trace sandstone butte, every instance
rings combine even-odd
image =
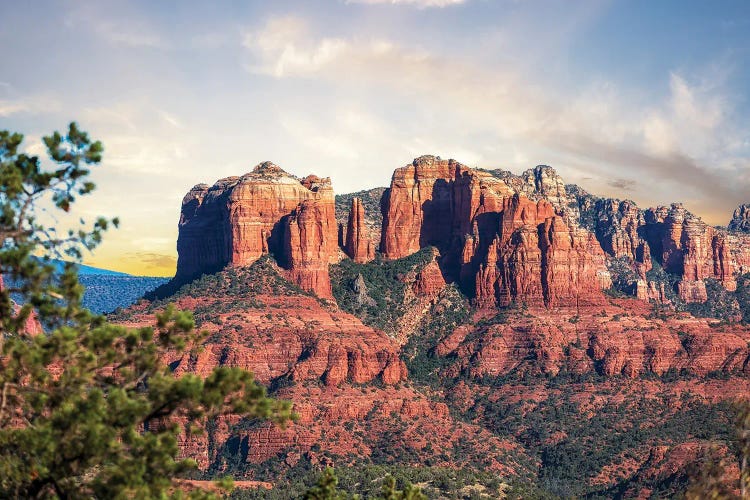
[[[365,263],[375,258],[375,249],[373,244],[368,235],[368,231],[365,224],[365,211],[364,206],[359,198],[353,197],[349,214],[345,239],[344,248],[347,255],[353,260],[358,263]]]
[[[231,177],[219,180],[212,187],[201,183],[192,188],[183,199],[179,225],[177,279],[187,281],[205,273],[215,272],[228,265],[241,266],[253,263],[264,254],[273,253],[288,271],[291,279],[302,287],[324,297],[331,297],[330,281],[328,277],[328,264],[338,262],[337,229],[334,211],[334,195],[330,180],[311,176],[298,180],[270,162],[264,162],[255,167],[253,171],[240,177]]]

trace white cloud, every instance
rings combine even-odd
[[[561,93],[534,74],[524,74],[499,64],[491,66],[474,64],[380,38],[328,36],[315,37],[308,24],[295,16],[272,19],[244,37],[244,45],[252,59],[246,67],[252,72],[283,79],[302,78],[324,81],[338,88],[364,87],[372,89],[372,95],[382,96],[384,87],[390,91],[389,99],[399,95],[415,116],[439,108],[441,122],[425,123],[421,138],[430,134],[444,139],[448,129],[491,134],[504,144],[517,148],[508,158],[529,158],[527,151],[547,150],[556,158],[566,158],[591,165],[590,170],[604,176],[622,178],[623,168],[632,176],[648,176],[716,198],[730,199],[738,197],[748,187],[737,167],[750,151],[732,151],[723,146],[734,144],[739,149],[747,135],[747,125],[733,123],[728,106],[728,100],[720,85],[691,84],[683,75],[675,74],[665,75],[670,97],[664,102],[650,102],[641,95],[628,95],[610,81],[600,81],[583,88]],[[307,130],[293,128],[306,141],[319,140],[317,148],[334,156],[353,157],[357,154],[349,135],[328,135],[323,139],[314,125]],[[733,178],[707,178],[717,173],[717,168],[725,168]],[[474,148],[458,148],[470,154]],[[472,159],[483,160],[483,156],[475,155]],[[372,143],[362,145],[372,150]]]
[[[14,99],[8,99],[4,100],[0,99],[0,117],[6,117],[18,114],[40,114],[58,111],[61,107],[60,102],[55,98],[45,95],[33,95]]]
[[[177,118],[173,115],[160,109],[159,114],[162,119],[170,125],[178,129],[185,129],[184,124]]]
[[[462,4],[466,3],[466,0],[347,0],[346,3],[355,4],[365,4],[372,5],[379,4],[402,5],[407,5],[419,8],[426,8],[435,7],[440,8]]]

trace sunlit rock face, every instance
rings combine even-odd
[[[338,259],[338,250],[333,191],[330,180],[309,176],[304,179],[297,179],[269,161],[256,166],[252,172],[239,177],[229,177],[218,181],[212,186],[200,184],[191,189],[183,199],[179,225],[177,279],[190,279],[205,273],[215,272],[228,265],[241,266],[251,264],[264,254],[273,253],[290,272],[299,285],[322,296],[330,297],[330,283],[328,279],[327,266]]]
[[[365,209],[363,204],[360,199],[355,197],[352,201],[348,219],[347,227],[344,245],[344,249],[347,255],[353,260],[358,263],[364,263],[373,259],[375,255],[375,249],[372,241],[368,235],[368,230],[366,226]]]

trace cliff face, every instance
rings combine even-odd
[[[283,261],[290,270],[292,280],[306,290],[313,291],[319,296],[325,298],[332,298],[331,287],[328,269],[329,264],[336,261],[338,252],[335,221],[332,204],[327,200],[309,199],[303,201],[286,220],[286,230],[284,234],[284,242]]]
[[[441,264],[446,274],[459,281],[464,289],[482,306],[505,305],[515,301],[552,306],[568,306],[604,300],[601,289],[610,285],[604,254],[591,233],[573,225],[564,184],[550,167],[539,167],[516,177],[501,171],[489,172],[469,168],[457,162],[428,156],[417,158],[411,165],[395,170],[389,194],[384,201],[384,221],[381,248],[386,258],[400,258],[428,245],[435,245],[442,253]]]
[[[459,328],[437,343],[436,353],[440,356],[456,360],[446,370],[446,376],[466,375],[476,377],[506,375],[513,372],[546,373],[554,375],[563,370],[575,373],[597,372],[606,376],[619,375],[634,377],[646,374],[662,375],[668,371],[685,371],[701,377],[713,372],[750,376],[750,330],[745,327],[711,328],[710,320],[694,318],[688,315],[672,315],[662,318],[649,318],[649,305],[633,300],[620,300],[607,305],[577,309],[574,314],[558,311],[550,313],[545,309],[532,309],[529,314],[511,313],[498,322],[489,321],[489,326],[478,325]]]
[[[428,245],[436,246],[441,252],[441,266],[445,274],[460,283],[463,290],[484,306],[514,302],[543,303],[549,307],[601,302],[600,288],[611,286],[606,265],[609,258],[626,258],[635,273],[631,288],[638,298],[667,302],[660,283],[649,283],[647,275],[656,261],[667,272],[680,278],[674,290],[684,302],[705,302],[708,297],[704,280],[714,278],[730,291],[736,288],[735,275],[750,271],[750,235],[742,232],[748,225],[750,210],[744,205],[736,211],[729,232],[709,226],[678,204],[642,210],[632,201],[597,198],[574,186],[567,186],[552,168],[540,165],[517,176],[501,170],[489,171],[469,168],[455,161],[425,156],[394,172],[391,185],[383,204],[384,217],[381,247],[384,257],[391,259],[404,257]],[[535,202],[545,202],[544,207],[531,207]]]
[[[355,196],[352,200],[347,225],[344,249],[348,256],[357,263],[364,263],[373,259],[375,255],[375,251],[374,246],[368,235],[366,224],[365,209],[362,201]]]
[[[655,258],[660,261],[665,270],[681,277],[681,282],[677,285],[680,298],[688,302],[705,302],[707,295],[704,281],[707,277],[717,279],[728,290],[734,290],[736,286],[735,276],[750,268],[746,247],[750,240],[747,235],[729,234],[725,231],[714,228],[706,224],[679,204],[674,204],[670,207],[658,207],[645,211],[645,224],[642,228],[642,232]]]
[[[231,177],[219,180],[211,187],[201,183],[190,190],[183,200],[179,225],[177,279],[188,280],[203,274],[217,271],[228,265],[240,266],[254,263],[262,254],[273,253],[279,257],[299,285],[326,297],[330,297],[330,284],[327,277],[327,265],[337,260],[338,256],[334,201],[334,195],[329,179],[320,179],[312,175],[300,181],[269,161],[257,166],[252,172],[239,177]]]

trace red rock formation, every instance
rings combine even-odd
[[[556,374],[564,368],[577,373],[597,371],[609,376],[622,374],[631,377],[647,373],[662,374],[672,369],[678,372],[684,370],[700,376],[713,372],[733,373],[750,375],[750,328],[739,326],[712,328],[709,324],[712,320],[694,318],[690,316],[671,316],[666,319],[648,318],[648,306],[636,300],[619,300],[616,306],[582,308],[573,312],[556,311],[553,315],[543,309],[532,309],[529,314],[512,313],[499,325],[460,328],[437,344],[436,354],[445,357],[453,355],[457,361],[445,373],[450,376],[463,372],[476,377],[487,375],[504,375],[516,370]]]
[[[727,226],[728,230],[745,233],[750,233],[750,204],[741,204],[734,212],[732,218]]]
[[[309,290],[330,296],[330,285],[327,278],[327,264],[336,260],[338,252],[334,208],[334,194],[329,180],[311,176],[301,180],[297,179],[270,162],[265,162],[241,177],[231,177],[219,180],[212,187],[202,184],[195,186],[183,199],[179,226],[177,279],[191,279],[203,273],[215,272],[227,265],[241,266],[250,264],[266,253],[272,253],[284,259],[296,281]],[[298,245],[293,250],[286,247],[292,238]]]
[[[336,227],[333,205],[326,200],[310,199],[302,202],[287,219],[284,241],[283,262],[289,270],[292,280],[306,290],[313,291],[319,296],[325,298],[332,298],[332,294],[328,266],[337,260],[337,249]]]
[[[610,286],[604,254],[593,235],[582,229],[571,229],[561,217],[556,216],[552,205],[544,200],[534,202],[523,196],[516,195],[506,200],[500,214],[499,233],[489,247],[485,261],[481,263],[476,278],[476,296],[478,305],[487,306],[497,304],[506,305],[517,300],[531,305],[562,306],[575,306],[603,302],[602,288]]]
[[[552,306],[602,302],[601,288],[610,285],[604,254],[592,234],[568,224],[560,215],[568,204],[563,182],[550,167],[538,167],[518,178],[504,172],[494,173],[469,168],[454,161],[427,156],[418,158],[411,165],[395,170],[384,210],[384,222],[381,248],[386,258],[399,258],[414,252],[425,245],[433,245],[441,250],[443,269],[475,296],[476,303],[481,306],[506,305],[513,301]],[[545,195],[561,207],[558,211],[553,204],[545,200]],[[533,195],[539,202],[531,201],[525,194]]]
[[[704,302],[707,298],[704,279],[713,278],[719,280],[728,291],[736,288],[735,275],[750,264],[747,253],[732,247],[740,244],[738,235],[731,237],[724,232],[707,225],[679,204],[673,204],[670,208],[660,207],[646,211],[645,233],[651,247],[658,254],[665,270],[681,276],[682,280],[678,285],[678,293],[681,299],[690,302]]]
[[[365,212],[364,207],[359,198],[353,197],[348,220],[346,236],[345,249],[348,256],[358,263],[364,263],[373,259],[375,255],[375,250],[373,245],[367,234],[367,230],[365,226]]]
[[[636,297],[641,300],[650,301],[652,300],[660,304],[666,304],[670,302],[666,295],[664,282],[660,283],[639,279],[636,283]]]
[[[452,249],[460,253],[464,235],[470,234],[475,219],[482,221],[489,218],[480,215],[493,212],[495,207],[502,204],[503,199],[512,195],[513,191],[508,185],[488,172],[472,169],[454,160],[446,160],[431,156],[423,156],[414,160],[412,164],[395,170],[385,202],[381,249],[385,258],[394,259],[407,256],[426,246],[433,245],[442,250]]]
[[[609,255],[616,257],[626,257],[633,262],[635,270],[641,279],[645,279],[646,273],[652,268],[650,250],[647,242],[643,240],[639,234],[639,229],[646,223],[642,212],[631,200],[598,199],[595,209],[599,217],[597,221],[596,234],[603,250]]]

